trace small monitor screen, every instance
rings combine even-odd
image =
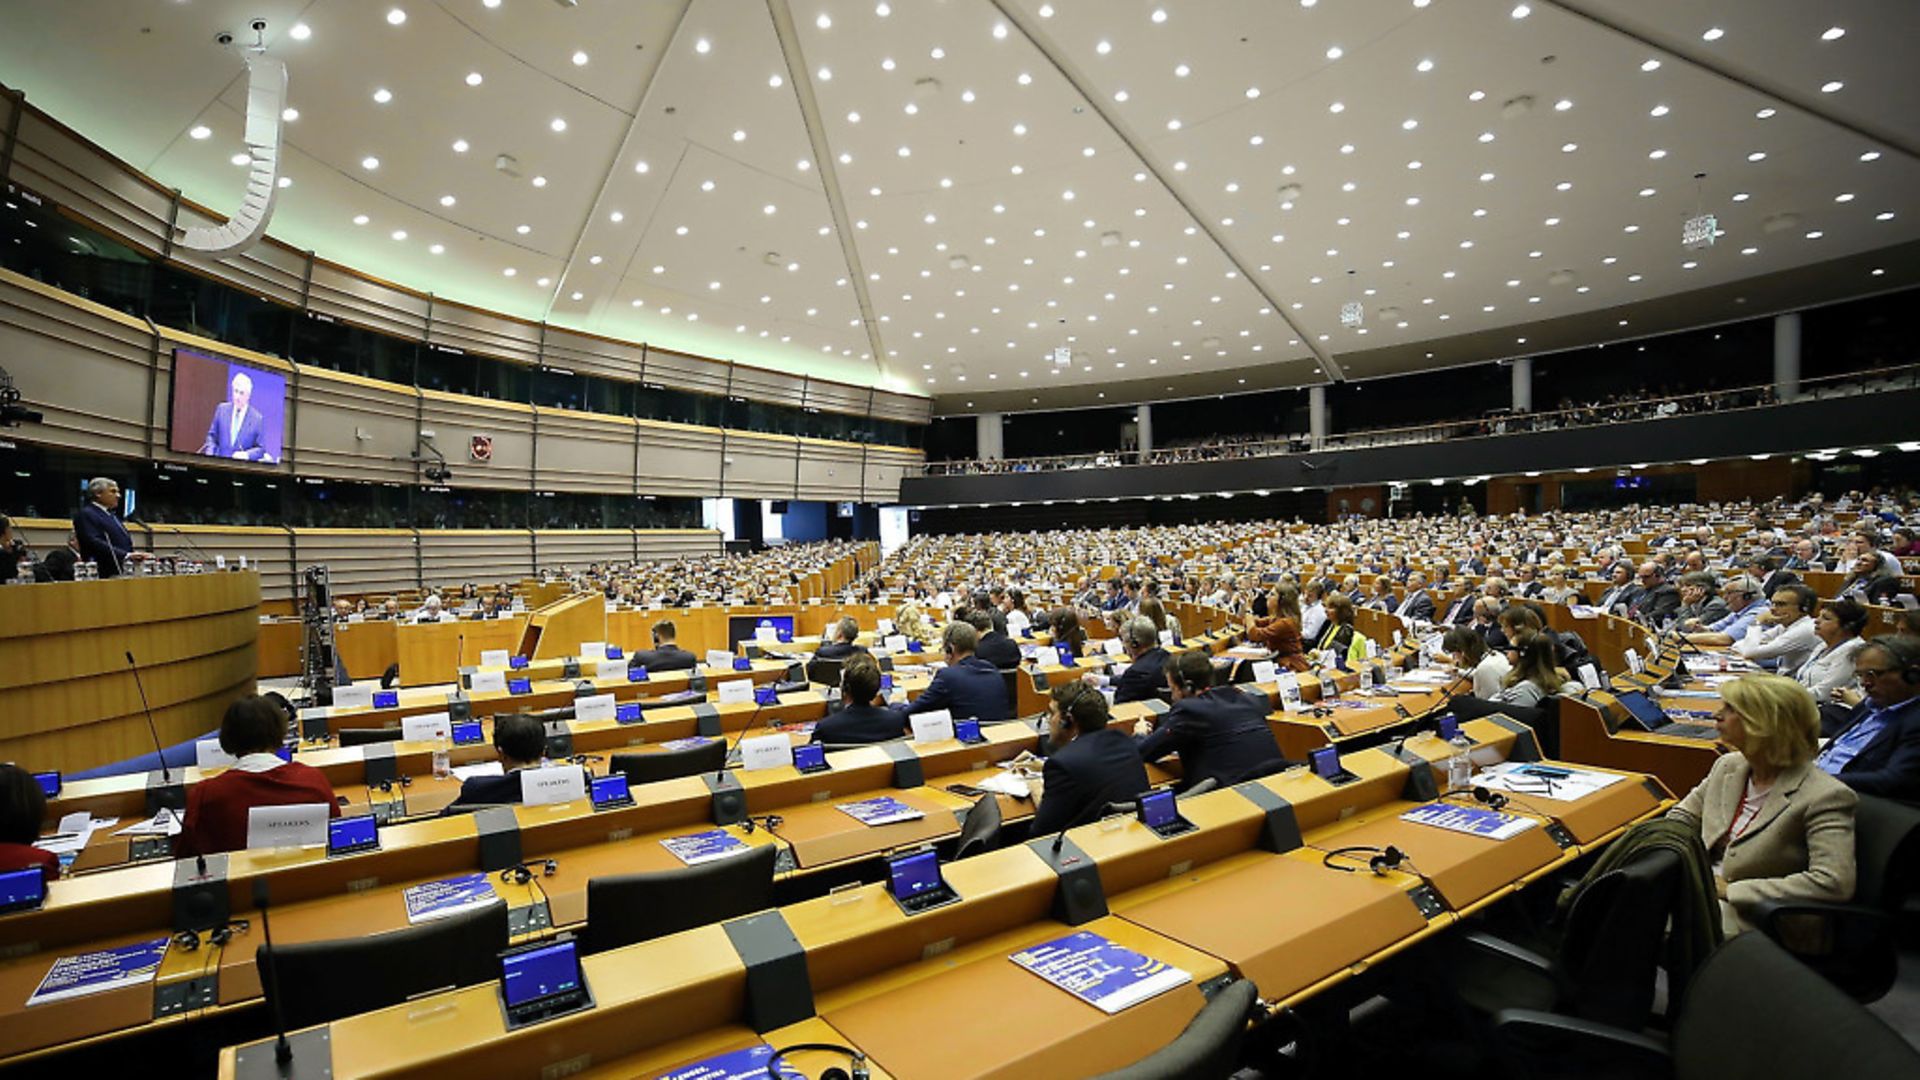
[[[466,721],[451,724],[451,735],[453,744],[457,746],[477,745],[483,742],[485,737],[482,723],[478,721]]]
[[[984,741],[978,720],[967,719],[954,721],[954,733],[957,740],[964,743],[975,743]]]
[[[283,373],[183,349],[175,349],[172,370],[169,446],[177,453],[260,464],[277,464],[282,454],[287,379]]]
[[[1670,721],[1660,706],[1641,691],[1629,691],[1616,694],[1616,700],[1636,719],[1649,728],[1659,728]]]
[[[593,778],[591,791],[592,801],[595,806],[606,806],[631,801],[627,776],[623,773],[614,773],[609,775]]]
[[[516,678],[508,681],[508,689],[511,694],[522,695],[531,693],[531,686],[530,679],[524,678]]]
[[[729,618],[729,628],[728,645],[744,642],[757,641],[758,631],[762,627],[774,629],[778,641],[791,641],[794,634],[794,616],[733,616]]]
[[[617,722],[624,723],[636,722],[642,719],[642,710],[640,704],[636,702],[629,702],[616,704],[615,717]]]
[[[1342,771],[1338,749],[1330,746],[1309,751],[1309,763],[1314,774],[1324,779],[1331,780],[1339,776]]]
[[[373,693],[373,708],[394,708],[399,704],[397,691],[389,690],[378,690]]]
[[[328,846],[330,851],[337,852],[355,849],[375,844],[377,836],[377,824],[374,816],[370,814],[332,819],[328,824]]]
[[[881,677],[881,684],[880,688],[883,692],[892,690],[894,686],[893,677],[891,673],[883,673]]]
[[[581,987],[578,957],[574,941],[564,941],[504,957],[502,961],[503,996],[508,1007],[515,1007],[537,1000],[577,990]]]
[[[291,746],[282,744],[273,751],[284,762],[292,762],[293,750]]]
[[[1461,734],[1460,723],[1457,717],[1450,713],[1441,715],[1437,722],[1436,732],[1439,738],[1450,741]]]
[[[810,743],[795,747],[793,753],[793,762],[796,768],[803,771],[826,768],[825,747],[817,743]]]
[[[46,797],[52,798],[58,795],[62,788],[62,777],[60,771],[49,771],[32,774]]]
[[[42,869],[38,866],[25,869],[0,873],[0,912],[29,909],[40,905],[45,895],[45,883]]]
[[[1057,645],[1056,650],[1058,660],[1061,666],[1068,667],[1074,667],[1075,663],[1071,646],[1067,645]]]
[[[1139,804],[1141,821],[1150,827],[1161,827],[1173,823],[1178,816],[1174,793],[1170,790],[1161,790],[1142,794]]]
[[[523,669],[529,666],[529,657],[519,655],[509,656],[509,668],[514,670]]]
[[[895,898],[903,901],[938,888],[942,885],[937,854],[933,849],[890,860],[889,865],[890,887]]]

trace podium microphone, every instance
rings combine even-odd
[[[157,754],[163,783],[171,784],[171,777],[164,755],[164,751],[143,685],[138,667],[133,654],[129,649],[124,655],[135,680],[138,693],[142,702],[143,710]]]
[[[287,1028],[284,1017],[284,1006],[278,979],[277,963],[270,962],[264,974],[268,984],[265,988],[271,1003],[276,1037],[274,1053],[275,1061],[282,1076],[290,1075],[294,1052],[287,1036]],[[254,879],[252,891],[253,904],[259,912],[262,925],[264,944],[269,956],[273,955],[269,916],[269,885],[263,875]]]

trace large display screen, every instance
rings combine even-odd
[[[281,457],[286,401],[286,379],[282,373],[178,348],[174,353],[171,396],[169,445],[174,452],[262,464],[277,463]]]

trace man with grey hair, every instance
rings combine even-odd
[[[1120,639],[1130,662],[1128,667],[1113,683],[1115,704],[1152,699],[1165,684],[1165,666],[1169,658],[1168,652],[1160,645],[1158,631],[1150,618],[1135,616],[1120,627]]]
[[[261,411],[251,406],[252,380],[244,371],[233,375],[230,386],[230,400],[217,407],[199,453],[206,455],[243,460],[262,460],[265,456],[261,433],[266,420]]]
[[[1007,720],[1013,717],[1013,707],[1008,682],[994,665],[974,655],[979,635],[971,623],[955,620],[946,626],[941,637],[946,665],[936,672],[928,686],[904,711],[908,717],[922,713],[945,710],[955,719]]]
[[[852,617],[843,617],[826,625],[825,640],[815,654],[817,658],[829,660],[844,660],[865,650],[857,644],[858,624]]]
[[[1738,574],[1721,586],[1721,594],[1729,613],[1714,622],[1689,629],[1682,625],[1685,638],[1689,643],[1704,646],[1729,646],[1742,638],[1761,612],[1767,610],[1768,600],[1760,594],[1759,583],[1747,574]]]
[[[147,553],[134,551],[131,537],[115,512],[121,501],[121,491],[116,481],[101,476],[88,482],[86,499],[71,520],[78,540],[81,558],[95,562],[101,579],[131,572],[132,565],[147,559]]]

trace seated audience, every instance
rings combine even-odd
[[[1472,697],[1495,701],[1504,688],[1511,666],[1503,651],[1491,649],[1482,634],[1469,627],[1457,627],[1447,631],[1441,645],[1449,655],[1463,682],[1470,680]]]
[[[1267,593],[1267,618],[1247,617],[1247,641],[1272,651],[1275,665],[1297,673],[1307,669],[1301,630],[1298,589],[1289,582],[1282,581],[1274,584]]]
[[[1354,604],[1345,593],[1335,592],[1328,595],[1324,603],[1327,614],[1327,623],[1315,645],[1315,660],[1321,667],[1353,670],[1366,659],[1366,639],[1354,626],[1355,612]]]
[[[942,635],[942,647],[946,665],[936,672],[928,686],[904,711],[906,716],[945,709],[956,719],[1006,720],[1013,715],[1007,680],[992,664],[974,655],[978,640],[978,633],[970,623],[956,621],[948,624]]]
[[[964,610],[965,620],[974,627],[979,636],[974,655],[1001,670],[1010,670],[1018,667],[1023,659],[1019,645],[1003,631],[994,630],[990,610],[971,606]]]
[[[1152,721],[1141,719],[1134,728],[1140,758],[1151,763],[1172,754],[1179,756],[1182,774],[1181,791],[1211,777],[1224,786],[1284,768],[1285,761],[1266,718],[1267,710],[1233,686],[1213,687],[1214,670],[1210,657],[1198,649],[1174,656],[1165,668],[1173,702],[1170,711]]]
[[[1678,588],[1667,581],[1661,569],[1652,561],[1641,565],[1638,570],[1639,593],[1625,606],[1625,616],[1648,627],[1661,627],[1672,618],[1682,601]]]
[[[1128,669],[1113,681],[1114,703],[1118,704],[1155,698],[1165,684],[1165,666],[1169,659],[1169,652],[1160,645],[1158,632],[1149,618],[1141,614],[1122,625],[1120,638],[1129,660]]]
[[[23,870],[32,867],[40,867],[45,881],[50,882],[58,878],[61,872],[58,855],[36,846],[46,814],[46,798],[37,780],[26,770],[10,763],[0,765],[0,872]],[[1129,741],[1127,751],[1138,761],[1138,757]]]
[[[1172,642],[1177,645],[1182,641],[1181,629],[1177,620],[1166,611],[1164,604],[1158,597],[1150,595],[1142,599],[1137,614],[1150,620],[1154,625],[1156,634],[1170,634]]]
[[[1819,722],[1810,696],[1790,680],[1780,676],[1750,675],[1729,681],[1719,688],[1724,702],[1715,717],[1719,738],[1738,752],[1718,757],[1706,777],[1669,814],[1697,824],[1714,864],[1714,888],[1721,899],[1723,928],[1730,934],[1753,929],[1753,906],[1767,900],[1844,902],[1852,897],[1855,879],[1854,793],[1812,764]]]
[[[1077,659],[1085,655],[1088,637],[1075,611],[1069,607],[1059,607],[1049,613],[1048,619],[1051,641],[1054,646],[1067,646],[1071,656]]]
[[[454,805],[470,807],[481,805],[522,802],[521,770],[540,766],[545,759],[546,733],[544,723],[526,714],[504,713],[493,717],[493,746],[504,773],[497,776],[472,776],[463,781]]]
[[[1405,597],[1392,609],[1394,613],[1404,619],[1416,621],[1431,621],[1434,617],[1436,609],[1434,601],[1427,590],[1427,577],[1423,572],[1413,571],[1407,574],[1405,582]]]
[[[629,657],[629,668],[645,668],[649,673],[661,671],[690,670],[698,666],[698,659],[690,652],[678,647],[676,643],[677,630],[673,621],[664,619],[655,623],[649,631],[653,649],[636,651]]]
[[[1019,588],[1011,588],[1006,591],[1006,605],[1004,611],[1007,623],[1007,631],[1010,636],[1020,636],[1030,627],[1033,621],[1032,613],[1027,609],[1025,591]]]
[[[1760,596],[1757,582],[1749,576],[1742,574],[1734,577],[1722,585],[1720,592],[1729,613],[1714,622],[1681,626],[1687,641],[1692,644],[1706,646],[1729,646],[1741,639],[1760,614],[1767,610],[1768,602]]]
[[[811,741],[836,745],[874,743],[902,737],[906,729],[906,722],[900,711],[887,706],[880,692],[882,676],[878,663],[871,655],[863,652],[849,657],[843,664],[841,678],[841,705],[815,726]]]
[[[331,817],[339,817],[339,806],[324,772],[299,761],[283,761],[277,752],[286,746],[289,713],[270,697],[250,695],[231,702],[224,715],[218,738],[221,750],[238,760],[222,773],[189,786],[182,831],[175,839],[175,856],[205,855],[246,848],[250,809],[255,807],[325,803]]]
[[[1558,694],[1572,679],[1559,665],[1555,641],[1549,633],[1534,632],[1520,637],[1514,643],[1516,660],[1491,700],[1523,707],[1533,707]]]
[[[843,617],[827,624],[823,635],[825,639],[815,653],[816,658],[830,660],[844,660],[856,654],[867,652],[857,641],[859,630],[857,622],[852,617]]]
[[[1578,589],[1569,584],[1567,571],[1564,566],[1554,565],[1546,571],[1546,584],[1539,592],[1536,598],[1542,602],[1555,605],[1564,605],[1583,601],[1584,597]]]
[[[1744,636],[1732,646],[1737,654],[1766,668],[1790,673],[1799,669],[1820,645],[1814,629],[1813,610],[1818,601],[1816,593],[1810,587],[1796,583],[1783,586],[1772,594],[1769,610],[1759,614]]]
[[[1904,635],[1872,638],[1853,654],[1854,673],[1866,697],[1843,722],[1816,759],[1817,766],[1859,792],[1908,801],[1920,800],[1920,707],[1914,703],[1920,699],[1920,638]]]
[[[50,551],[42,560],[41,567],[49,581],[74,581],[76,574],[76,567],[80,559],[78,539],[76,533],[70,531],[67,535],[65,546]]]
[[[1103,694],[1083,680],[1072,680],[1053,687],[1049,696],[1048,735],[1049,753],[1045,760],[1041,798],[1032,823],[1032,834],[1041,837],[1096,818],[1107,803],[1134,800],[1149,787],[1144,765],[1133,741],[1122,730],[1109,727],[1109,708]]]
[[[1307,581],[1301,589],[1301,605],[1300,636],[1303,642],[1316,642],[1327,622],[1324,601],[1326,589],[1324,583],[1317,577]]]
[[[1853,598],[1843,597],[1823,605],[1815,618],[1814,630],[1820,644],[1804,663],[1790,673],[1796,681],[1811,690],[1817,705],[1833,700],[1833,692],[1851,684],[1854,678],[1853,656],[1867,642],[1861,635],[1868,623],[1869,613],[1866,607]]]
[[[1716,595],[1718,591],[1717,581],[1711,572],[1702,570],[1684,573],[1679,582],[1680,604],[1673,613],[1672,625],[1683,628],[1709,624],[1727,616],[1727,603]]]

